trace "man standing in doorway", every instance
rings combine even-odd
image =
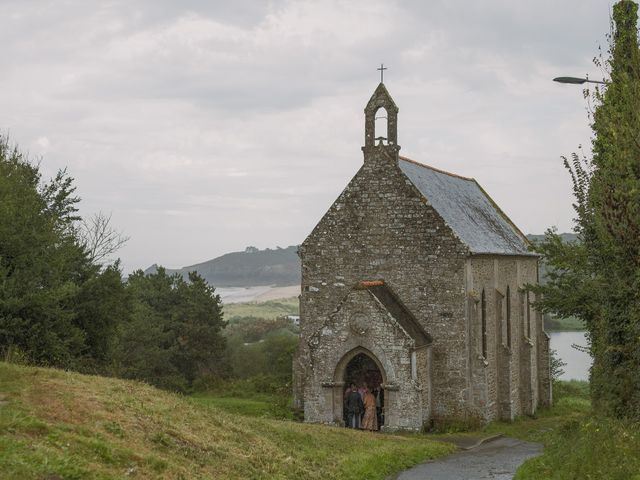
[[[347,413],[347,427],[356,429],[360,429],[360,418],[361,414],[364,410],[363,402],[355,384],[352,383],[349,391],[345,399],[345,409]]]

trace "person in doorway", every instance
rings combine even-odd
[[[364,408],[364,415],[362,423],[362,429],[372,431],[377,431],[378,427],[377,425],[376,404],[376,398],[366,387],[365,389],[364,400],[363,404]]]
[[[357,390],[363,400],[364,400],[364,396],[367,389],[367,385],[363,383],[360,386]]]
[[[345,388],[343,395],[343,425],[348,428],[349,427],[348,423],[347,414],[347,399],[352,390],[351,384]]]
[[[383,424],[383,393],[380,387],[377,387],[373,392],[376,399],[376,414],[378,429],[380,429]]]
[[[367,385],[365,383],[361,383],[357,390],[363,402],[364,402],[364,398],[366,389],[367,389]],[[360,425],[362,425],[362,422],[364,414],[364,408],[363,408],[360,414]]]
[[[362,399],[354,383],[352,385],[345,399],[345,409],[347,413],[347,427],[356,429],[360,427],[360,416],[364,410]]]

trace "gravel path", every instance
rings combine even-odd
[[[402,473],[395,477],[396,480],[508,480],[512,479],[517,469],[526,459],[540,455],[542,451],[542,445],[505,437],[503,437],[483,444],[473,449],[459,452],[439,460],[419,465]]]

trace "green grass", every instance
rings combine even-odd
[[[381,479],[426,460],[452,452],[453,446],[433,441],[434,435],[384,435],[278,420],[288,409],[281,396],[247,392],[247,398],[230,397],[223,394],[202,394],[186,397],[162,391],[141,383],[66,372],[0,363],[0,471],[3,479],[41,479],[56,475],[66,479],[101,479],[124,478],[159,479],[238,478]],[[509,423],[496,422],[468,435],[485,435],[499,433],[545,444],[544,455],[527,461],[517,472],[516,480],[567,479],[640,480],[640,425],[600,417],[591,411],[587,382],[558,382],[554,391],[556,402],[552,408],[539,410],[535,418],[525,417]]]
[[[197,403],[214,407],[232,414],[237,414],[248,416],[278,419],[287,419],[291,420],[293,416],[289,398],[276,395],[261,394],[257,394],[251,398],[241,398],[211,394],[199,393],[190,397]]]
[[[264,418],[266,397],[252,401],[225,399],[190,398],[162,391],[138,382],[83,375],[52,369],[36,368],[0,363],[0,471],[3,479],[41,479],[56,475],[66,480],[127,478],[150,479],[203,479],[207,478],[244,479],[328,479],[380,479],[418,463],[453,451],[453,447],[424,438],[384,435]]]
[[[566,318],[553,318],[545,319],[545,324],[544,326],[546,331],[583,331],[586,329],[584,321],[581,320],[575,317],[568,317]]]
[[[287,299],[274,300],[263,302],[249,302],[243,303],[225,304],[223,308],[225,320],[231,321],[234,317],[253,317],[271,319],[288,315],[299,315],[299,301],[297,297],[292,297]]]
[[[582,396],[565,396],[555,399],[553,407],[539,410],[534,417],[523,416],[512,422],[493,422],[483,429],[484,434],[494,434],[501,433],[508,436],[530,441],[545,443],[549,434],[562,425],[569,422],[580,421],[588,417],[591,412],[591,404],[589,399]],[[571,381],[577,383],[587,383],[585,382]]]
[[[562,423],[547,434],[544,441],[545,450],[542,456],[529,460],[519,469],[515,480],[550,479],[640,480],[640,425],[601,417],[595,415]]]

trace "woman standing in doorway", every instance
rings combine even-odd
[[[364,399],[363,398],[364,407],[365,411],[362,424],[362,429],[372,431],[377,431],[378,427],[377,423],[376,406],[376,397],[370,392],[368,388],[365,388]]]

